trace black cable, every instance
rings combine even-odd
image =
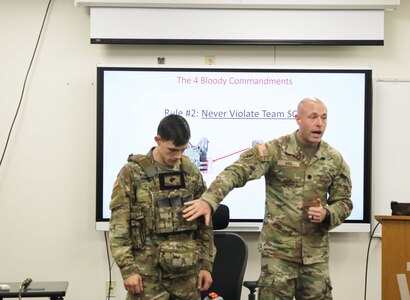
[[[107,231],[104,231],[104,233],[106,248],[107,258],[108,262],[109,274],[108,291],[106,298],[106,300],[110,300],[111,298],[111,293],[112,275],[112,269],[114,262],[115,261],[111,262],[110,259],[110,255],[108,241],[107,235],[108,235]]]
[[[13,128],[19,112],[22,102],[28,77],[34,60],[37,50],[43,31],[44,25],[49,13],[49,9],[51,4],[53,0],[49,0],[45,14],[43,20],[37,40],[28,69],[27,70],[22,89],[21,95],[19,101],[18,107],[17,108],[10,128],[8,134],[5,146],[4,147],[1,159],[0,160],[0,165],[1,167],[6,152],[11,135]]]
[[[368,299],[367,298],[367,281],[368,267],[369,253],[371,242],[373,238],[375,231],[380,224],[379,221],[374,228],[371,234],[368,246],[366,260],[365,277],[365,283],[364,296],[364,300]]]

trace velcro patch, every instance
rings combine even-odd
[[[300,166],[300,162],[296,161],[280,160],[278,160],[277,164],[280,166],[298,167]]]

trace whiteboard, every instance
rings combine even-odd
[[[410,109],[410,78],[378,78],[374,79],[373,96],[373,127],[372,184],[373,215],[391,215],[390,201],[406,202],[410,202],[410,141],[409,126],[408,122]],[[375,236],[381,237],[381,225],[375,230]],[[378,222],[373,217],[373,227]]]

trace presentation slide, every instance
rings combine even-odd
[[[98,105],[103,105],[103,122],[98,122],[103,125],[102,195],[102,213],[103,219],[110,219],[109,203],[113,184],[120,169],[126,162],[129,154],[146,154],[155,144],[154,139],[159,121],[168,114],[178,114],[186,118],[191,127],[191,140],[185,153],[200,169],[208,186],[223,169],[237,159],[241,153],[258,143],[262,143],[293,132],[298,128],[295,117],[298,102],[308,96],[318,97],[326,103],[328,110],[328,124],[323,139],[341,152],[351,169],[354,209],[349,220],[363,221],[364,213],[365,106],[366,72],[354,70],[288,70],[284,71],[259,69],[219,69],[131,68],[127,69],[107,68],[100,71],[98,83],[102,89],[99,93]],[[234,189],[222,202],[229,206],[232,222],[241,221],[259,222],[263,219],[265,198],[264,191],[264,178],[246,183],[246,187]]]

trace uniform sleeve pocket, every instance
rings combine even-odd
[[[131,215],[131,231],[133,247],[135,250],[143,249],[145,245],[145,228],[144,217],[143,208],[139,208],[132,212]]]

